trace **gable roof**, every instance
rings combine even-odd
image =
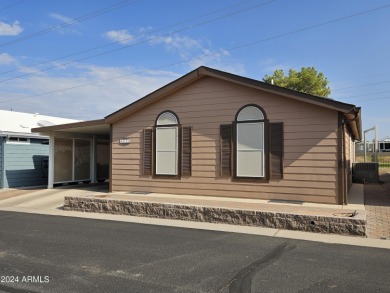
[[[196,81],[207,76],[212,77],[248,87],[275,94],[296,100],[330,109],[343,113],[345,118],[351,129],[355,139],[361,140],[361,131],[360,108],[354,105],[341,102],[332,99],[320,97],[273,85],[257,80],[236,75],[204,66],[202,66],[185,75],[132,103],[105,117],[106,123],[113,123],[143,108]]]

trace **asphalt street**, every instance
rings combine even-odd
[[[141,224],[88,219],[9,212],[0,211],[0,292],[202,292],[390,292],[390,250],[333,244],[251,235]]]

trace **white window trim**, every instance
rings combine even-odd
[[[156,158],[156,165],[155,174],[158,175],[165,176],[163,175],[170,176],[177,176],[179,172],[178,171],[179,168],[178,163],[179,156],[178,143],[179,145],[178,137],[178,133],[179,129],[178,126],[172,126],[168,127],[157,127],[156,130],[156,148],[155,152]],[[175,129],[175,161],[175,173],[159,173],[158,170],[158,159],[159,153],[165,152],[160,150],[159,149],[159,141],[157,138],[157,133],[159,129],[165,129]]]
[[[264,136],[265,128],[265,123],[263,122],[242,122],[236,124],[236,133],[238,133],[238,128],[239,124],[257,124],[262,125],[263,132],[263,136],[262,140],[261,149],[255,151],[260,151],[262,154],[262,162],[261,170],[262,176],[257,176],[239,175],[238,172],[238,153],[244,150],[239,150],[238,147],[239,142],[238,141],[238,135],[236,135],[236,143],[235,141],[236,147],[236,167],[235,169],[236,177],[241,178],[265,178],[265,147],[264,143],[265,135]]]
[[[179,122],[178,118],[174,112],[170,111],[164,111],[158,115],[155,125],[155,147],[154,154],[155,158],[154,175],[159,176],[179,176],[180,169],[179,162]],[[176,160],[174,168],[175,172],[159,172],[158,163],[159,153],[162,154],[164,150],[159,150],[159,144],[158,133],[159,129],[175,129],[175,160]],[[164,121],[165,117],[170,117],[169,121]]]
[[[236,178],[245,178],[262,179],[266,178],[265,162],[266,160],[265,155],[266,157],[265,148],[265,138],[266,140],[265,131],[266,126],[265,121],[265,115],[263,111],[257,107],[252,105],[248,105],[242,108],[241,108],[236,117],[235,129],[236,133],[235,144],[235,153],[234,174]],[[262,148],[261,152],[262,152],[261,170],[262,176],[246,176],[238,174],[238,164],[239,166],[238,157],[238,136],[239,138],[238,131],[238,124],[261,124],[263,129],[262,138]],[[258,111],[259,116],[251,118],[252,117],[243,117],[242,114],[245,110],[254,109]]]

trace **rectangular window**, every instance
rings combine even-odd
[[[178,175],[178,126],[172,127],[157,127],[156,130],[156,175]]]
[[[7,144],[30,144],[30,140],[29,138],[21,137],[8,137],[6,141]]]
[[[264,122],[257,122],[255,123],[237,123],[237,135],[236,139],[237,151],[237,166],[236,175],[239,177],[264,177],[264,140],[263,142],[264,134]]]

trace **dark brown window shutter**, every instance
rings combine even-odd
[[[220,148],[221,156],[220,158],[221,162],[221,176],[231,176],[232,170],[231,165],[232,161],[231,156],[232,158],[232,126],[233,125],[230,124],[226,125],[220,125],[220,144],[221,150]]]
[[[283,128],[283,122],[277,123],[270,123],[270,175],[271,179],[283,179],[283,147],[284,143]]]
[[[182,127],[182,156],[181,160],[182,164],[182,168],[181,171],[183,176],[191,176],[192,158],[191,154],[192,152],[192,128],[190,127]]]
[[[153,131],[152,129],[144,129],[143,134],[143,174],[146,175],[152,175],[152,153],[153,147],[152,143]]]

